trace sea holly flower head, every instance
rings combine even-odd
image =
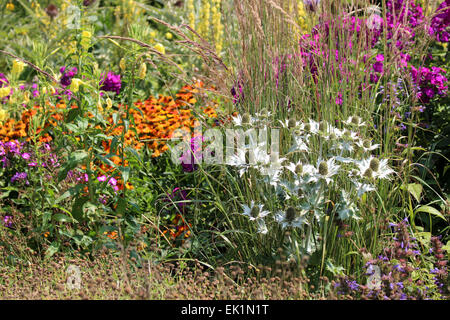
[[[282,229],[285,229],[289,227],[296,228],[302,228],[304,224],[308,224],[307,220],[304,214],[298,214],[296,209],[292,207],[290,207],[285,211],[278,211],[275,216],[275,220],[281,225]]]
[[[319,159],[317,163],[317,174],[316,174],[319,179],[324,179],[328,185],[332,180],[331,177],[337,174],[339,170],[340,166],[335,163],[335,158],[333,157],[326,161]]]
[[[244,210],[245,211],[240,214],[248,216],[250,221],[261,219],[268,215],[270,212],[266,210],[263,210],[264,205],[260,204],[256,205],[254,201],[252,200],[250,204],[250,206],[244,205],[242,206]]]

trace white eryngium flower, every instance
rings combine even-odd
[[[316,174],[319,179],[324,179],[328,185],[332,180],[331,177],[337,174],[339,170],[340,166],[335,164],[335,158],[333,157],[325,161],[319,158],[317,165]]]
[[[356,188],[358,198],[362,198],[360,197],[367,192],[372,191],[376,190],[375,189],[371,184],[362,183],[355,180],[352,180],[352,181]]]
[[[368,157],[370,158],[359,160],[361,161],[355,161],[358,167],[359,173],[360,178],[367,177],[365,178],[388,179],[390,175],[394,172],[387,164],[387,159],[380,160],[373,156]]]
[[[365,122],[361,122],[361,118],[357,116],[351,116],[345,121],[342,122],[345,123],[343,124],[350,125],[358,127],[365,126]]]
[[[280,211],[277,212],[275,216],[275,220],[280,224],[283,229],[288,228],[286,227],[301,228],[304,224],[308,224],[306,218],[304,214],[298,215],[300,214],[297,214],[294,208],[291,207],[286,210],[286,212]]]
[[[269,211],[263,210],[263,205],[261,204],[255,205],[255,203],[252,199],[250,206],[244,205],[243,206],[244,212],[240,214],[242,214],[248,216],[250,221],[262,219],[270,213]]]
[[[355,144],[359,147],[365,152],[371,151],[376,149],[379,148],[380,145],[378,144],[373,145],[367,140],[365,141],[361,139],[359,139],[355,141]]]

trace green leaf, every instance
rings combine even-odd
[[[124,186],[126,184],[129,178],[130,172],[130,167],[126,167],[123,166],[119,167],[122,174],[123,182]]]
[[[119,215],[123,215],[125,212],[127,204],[127,201],[123,198],[119,198],[118,203],[117,201],[116,213]]]
[[[72,215],[77,221],[81,221],[83,217],[83,207],[85,203],[89,200],[89,197],[87,196],[82,196],[84,197],[80,197],[75,200],[72,207]]]
[[[59,251],[60,243],[55,241],[51,243],[51,244],[46,251],[45,256],[46,258],[50,258],[52,256],[57,252]]]
[[[53,215],[52,218],[54,221],[61,222],[72,222],[72,218],[66,215],[58,213],[58,214]]]
[[[446,219],[438,210],[433,207],[425,205],[420,207],[416,210],[416,215],[418,212],[422,212],[434,215],[446,221]]]
[[[423,191],[423,188],[421,184],[413,183],[409,184],[408,183],[407,189],[414,197],[418,203],[420,203],[422,191]]]

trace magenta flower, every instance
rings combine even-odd
[[[12,224],[12,219],[13,217],[9,215],[8,215],[3,218],[3,223],[5,227],[10,228],[12,227],[13,223]]]
[[[104,78],[100,81],[100,89],[104,91],[116,92],[116,94],[119,94],[121,89],[121,82],[120,75],[116,75],[111,72],[107,72],[109,73],[105,76],[101,76]]]
[[[338,105],[342,105],[343,103],[343,97],[341,92],[339,92],[337,98],[335,99],[335,103]]]

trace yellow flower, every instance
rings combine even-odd
[[[124,72],[126,68],[126,63],[124,58],[122,58],[119,63],[119,65],[120,69]]]
[[[168,40],[171,40],[173,37],[172,33],[168,32],[167,31],[166,35],[165,35]]]
[[[139,71],[138,78],[140,79],[144,79],[146,75],[147,67],[145,63],[142,63],[139,69]]]
[[[157,35],[156,30],[155,32],[154,30],[149,33],[149,34],[151,38],[156,38]]]
[[[103,112],[103,108],[102,105],[101,100],[98,100],[97,107],[97,108],[101,114]]]
[[[109,98],[106,99],[107,109],[110,109],[112,107],[112,103],[113,104],[111,99]]]
[[[82,80],[77,78],[73,78],[70,86],[70,90],[75,93],[76,92],[78,92],[79,88],[79,87],[82,83]]]
[[[13,11],[15,7],[13,3],[12,2],[8,2],[10,3],[6,4],[6,9],[8,10]]]
[[[11,90],[11,88],[9,87],[4,87],[0,88],[0,98],[3,98],[9,95]]]
[[[20,74],[23,70],[26,65],[24,62],[18,60],[14,60],[11,72],[14,75],[20,75]]]
[[[6,110],[0,109],[0,122],[2,122],[8,118],[8,114]]]
[[[24,92],[23,99],[24,97],[24,102],[27,103],[30,101],[30,95],[29,91],[25,91],[27,92]]]
[[[165,54],[165,49],[163,45],[159,43],[155,45],[154,48],[158,51],[163,54]]]

